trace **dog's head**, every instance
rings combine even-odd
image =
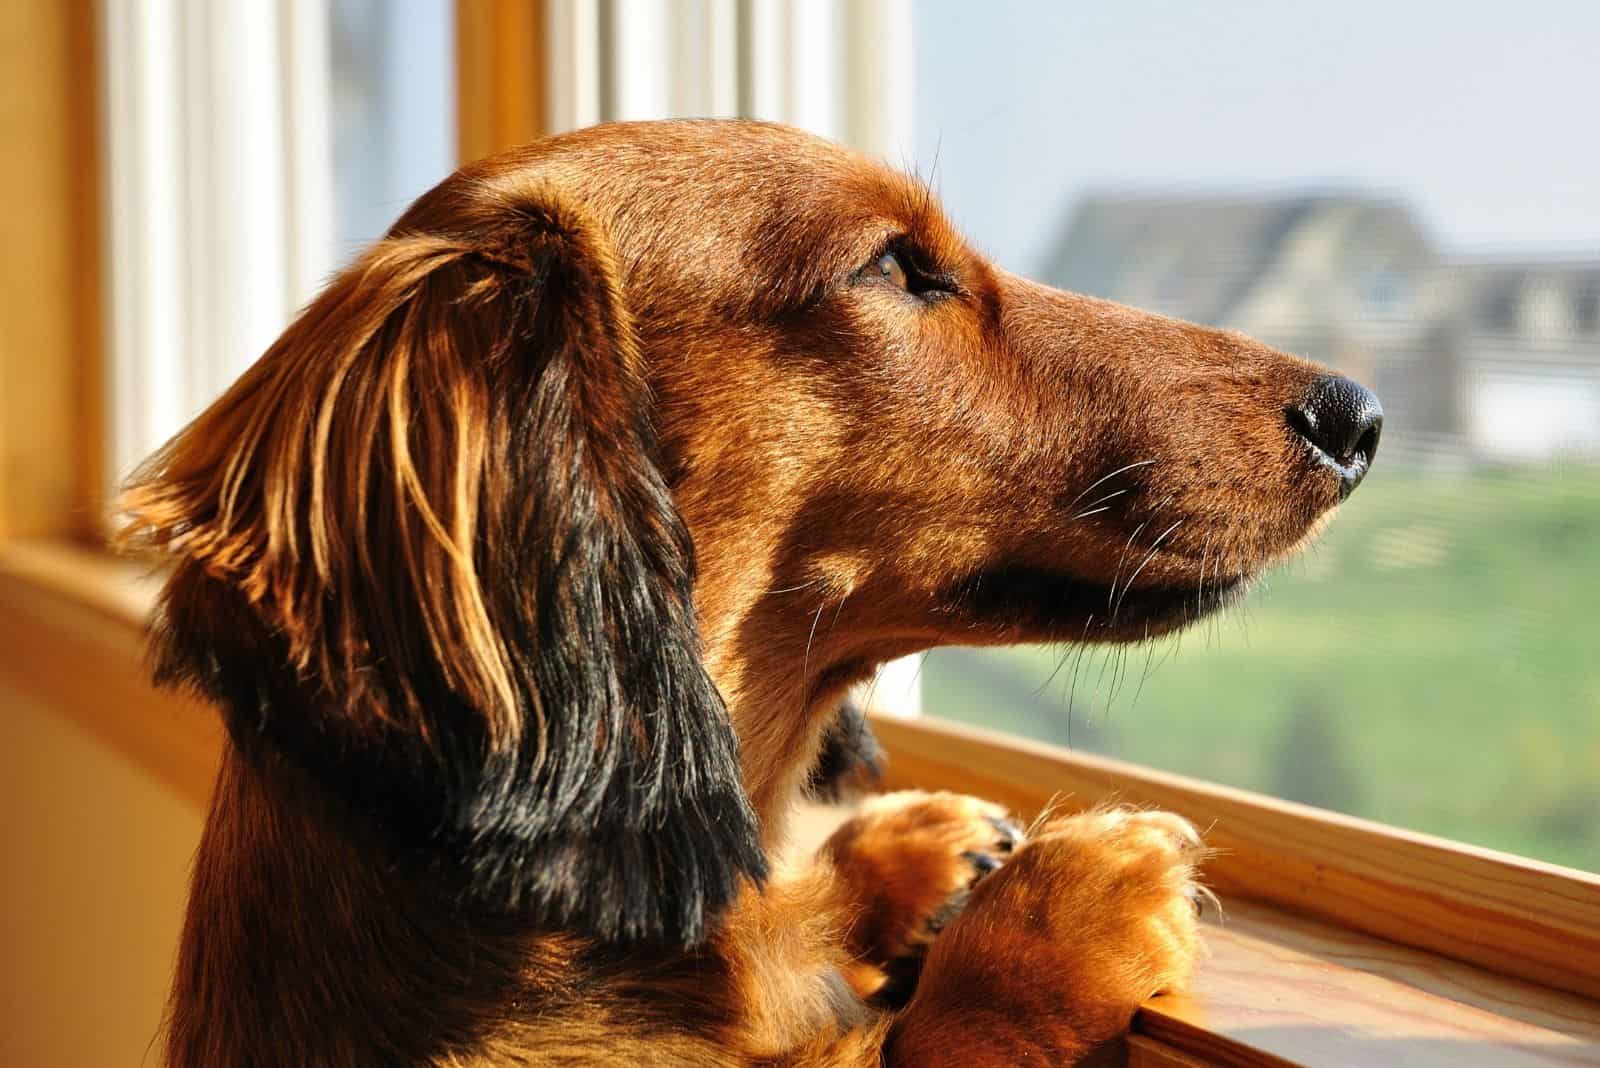
[[[771,818],[803,776],[820,727],[816,710],[883,659],[942,643],[1137,639],[1175,628],[1224,603],[1257,571],[1292,550],[1363,475],[1377,441],[1376,403],[1360,388],[1248,340],[1041,287],[1001,272],[962,243],[920,184],[794,130],[748,122],[603,126],[467,167],[422,198],[381,242],[341,275],[236,385],[150,462],[127,495],[133,533],[176,556],[156,645],[163,675],[195,683],[223,704],[236,745],[257,759],[291,759],[469,901],[614,938],[697,938],[740,879],[764,871],[755,809]]]

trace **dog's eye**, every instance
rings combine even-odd
[[[926,301],[959,291],[951,277],[933,273],[926,269],[914,251],[900,246],[894,246],[882,252],[859,272],[859,277],[868,282],[888,285]]]
[[[891,251],[883,253],[876,262],[875,269],[881,279],[907,292],[911,292],[911,285],[909,275],[897,254]]]

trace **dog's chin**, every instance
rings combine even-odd
[[[1253,575],[1209,576],[1191,585],[1135,585],[1124,589],[1034,567],[1008,565],[989,568],[951,591],[946,601],[948,612],[961,618],[971,630],[987,639],[1004,643],[1035,642],[1115,643],[1136,642],[1173,633],[1241,600]]]

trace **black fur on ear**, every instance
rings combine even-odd
[[[380,829],[400,864],[466,906],[618,941],[699,942],[741,881],[766,876],[756,819],[743,792],[732,724],[699,655],[691,539],[656,466],[646,387],[611,253],[601,229],[547,188],[492,193],[457,179],[433,192],[408,217],[447,221],[424,231],[403,224],[334,281],[239,382],[140,469],[124,498],[129,542],[155,545],[176,559],[152,645],[161,680],[194,686],[222,704],[233,741],[249,759],[287,759],[307,769],[357,819]]]

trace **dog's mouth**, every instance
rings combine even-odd
[[[961,618],[974,631],[998,642],[1132,642],[1172,633],[1240,600],[1249,586],[1251,574],[1207,575],[1191,584],[1108,585],[1025,565],[1005,565],[989,568],[950,588],[945,599],[946,611]]]

